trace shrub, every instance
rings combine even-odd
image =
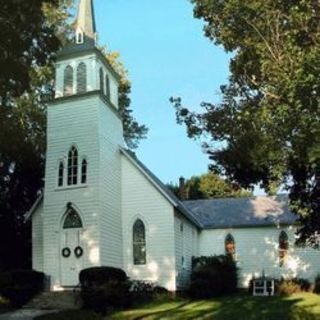
[[[236,264],[234,260],[228,255],[219,255],[221,256],[204,257],[194,258],[193,263],[189,293],[194,298],[207,298],[229,294],[236,291],[238,275]]]
[[[0,295],[8,299],[13,307],[19,307],[26,303],[30,300],[37,294],[43,290],[44,286],[44,282],[45,276],[43,273],[31,270],[13,270],[15,271],[4,272],[0,272]]]
[[[150,282],[138,280],[132,280],[131,282],[130,293],[133,301],[136,302],[144,302],[152,300],[154,296],[154,285]]]
[[[320,294],[320,274],[315,278],[314,289],[314,293]]]
[[[155,286],[154,283],[150,282],[151,281],[132,280],[131,283],[130,292],[131,300],[136,303],[145,302],[147,302],[153,300],[160,300],[167,299],[168,297],[168,290],[165,288],[159,286]]]
[[[95,267],[80,271],[80,276],[81,290],[80,294],[83,301],[83,307],[91,309],[95,311],[105,313],[106,309],[117,307],[124,307],[128,305],[129,301],[129,294],[130,284],[126,274],[123,270],[111,267]]]
[[[292,279],[281,279],[277,287],[277,290],[280,295],[291,295],[295,293],[306,292],[310,291],[311,286],[310,282],[308,280],[300,278],[294,278]]]
[[[56,313],[49,314],[37,316],[34,320],[102,320],[102,316],[91,311],[85,310],[72,310],[68,311],[63,311]]]

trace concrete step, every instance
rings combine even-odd
[[[81,301],[77,292],[76,294],[71,291],[62,291],[60,292],[43,292],[36,296],[24,306],[24,309],[52,310],[62,310],[79,309],[81,306]]]

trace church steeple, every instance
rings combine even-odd
[[[96,28],[95,17],[94,13],[93,0],[79,0],[78,11],[77,17],[75,23],[76,39],[76,43],[80,44],[87,41],[95,43],[96,39]]]

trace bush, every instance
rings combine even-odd
[[[68,311],[63,311],[56,313],[49,314],[37,316],[34,320],[102,320],[102,316],[91,311],[85,310],[72,310]]]
[[[209,298],[231,293],[236,292],[238,275],[236,264],[234,260],[228,255],[221,255],[219,256],[205,257],[193,258],[193,264],[189,292],[192,298]]]
[[[310,290],[311,286],[310,282],[308,280],[300,278],[295,278],[291,279],[281,279],[277,287],[277,292],[281,295],[291,295],[297,293],[303,292],[307,292]]]
[[[320,274],[318,275],[317,276],[315,280],[314,287],[314,293],[320,294]]]
[[[152,282],[148,281],[134,280],[131,281],[130,293],[131,299],[134,303],[147,302],[153,300],[160,300],[168,298],[168,290],[165,288],[159,286],[155,286]]]
[[[80,276],[81,290],[80,294],[83,301],[84,308],[92,309],[95,311],[104,313],[108,309],[116,307],[124,307],[128,305],[130,300],[129,290],[130,288],[130,283],[125,272],[123,270],[111,267],[95,267],[80,271]]]
[[[15,270],[8,272],[0,272],[0,295],[6,298],[10,301],[11,306],[16,307],[20,307],[26,303],[30,300],[37,294],[43,290],[44,286],[44,282],[45,276],[43,273],[31,270]]]

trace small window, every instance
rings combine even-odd
[[[104,69],[100,68],[99,73],[100,88],[102,95],[104,92],[104,75],[103,70]]]
[[[81,228],[83,227],[81,218],[80,217],[78,213],[72,208],[68,209],[65,220],[64,219],[63,229],[68,229]]]
[[[107,74],[105,78],[106,86],[106,95],[109,99],[110,97],[110,84],[109,77]]]
[[[225,239],[225,251],[226,255],[228,255],[232,257],[233,260],[235,257],[235,242],[233,236],[230,234],[228,234]]]
[[[137,265],[142,265],[146,264],[146,244],[145,227],[143,222],[139,219],[134,223],[133,228],[133,254],[134,264]]]
[[[183,223],[180,223],[180,231],[183,232],[184,230],[184,228]]]
[[[87,90],[87,68],[85,63],[83,62],[82,62],[78,65],[77,70],[77,93],[85,93]]]
[[[58,178],[58,185],[59,187],[63,186],[64,169],[64,163],[61,161],[59,165]]]
[[[82,184],[86,184],[87,182],[87,163],[86,159],[83,159],[82,163],[81,178],[81,182]]]
[[[68,156],[68,185],[76,185],[78,182],[78,158],[78,152],[76,148],[76,147],[73,146],[70,150]]]
[[[64,73],[64,96],[68,96],[73,94],[73,68],[69,65],[65,68]]]
[[[288,236],[286,232],[282,230],[279,236],[279,266],[281,267],[286,263],[288,255],[289,244],[288,240]]]
[[[78,33],[77,31],[76,38],[76,42],[77,44],[81,44],[85,41],[84,40],[83,32],[79,31]]]

